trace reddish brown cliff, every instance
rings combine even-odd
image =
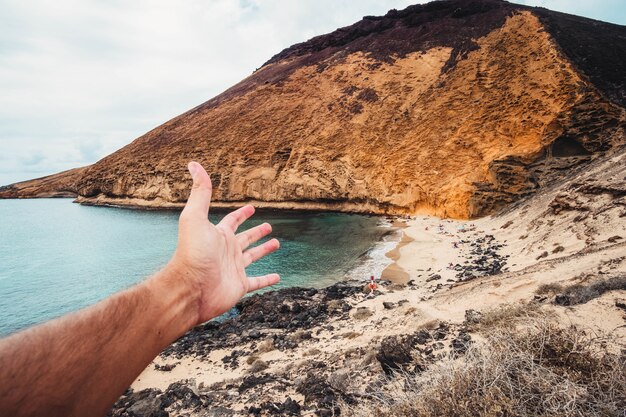
[[[194,158],[206,166],[212,175],[217,205],[235,205],[248,200],[264,207],[324,209],[378,213],[428,213],[458,218],[484,215],[530,193],[568,170],[624,143],[626,120],[626,27],[493,0],[469,1],[437,1],[390,12],[385,17],[367,17],[353,25],[284,50],[249,77],[218,96],[151,131],[93,165],[54,176],[0,188],[0,197],[33,197],[75,193],[81,203],[162,207],[182,205],[189,192],[189,179],[185,171],[186,162]]]

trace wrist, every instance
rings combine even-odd
[[[199,319],[200,293],[190,282],[174,265],[168,264],[161,270],[144,282],[155,307],[154,313],[155,317],[154,323],[158,328],[158,334],[163,337],[166,345],[177,339],[198,323]]]

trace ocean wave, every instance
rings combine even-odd
[[[370,249],[359,257],[356,265],[347,271],[344,276],[344,279],[350,279],[367,281],[373,275],[376,279],[380,279],[383,270],[389,265],[394,262],[385,254],[394,249],[401,240],[402,234],[402,230],[392,226],[391,221],[385,219],[380,221],[378,227],[389,229],[389,232],[384,234],[382,238]]]

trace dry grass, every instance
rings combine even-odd
[[[264,353],[269,352],[275,350],[275,347],[272,339],[267,339],[258,344],[257,351],[260,353]]]
[[[549,283],[547,284],[543,284],[536,289],[536,294],[541,295],[554,295],[559,293],[563,290],[563,286],[561,284],[557,283]]]
[[[598,297],[607,292],[617,290],[626,290],[626,275],[619,275],[613,277],[597,281],[589,285],[584,286],[580,284],[576,284],[568,287],[560,294],[556,297],[555,302],[561,305],[574,305],[587,303],[589,301]]]
[[[248,365],[252,365],[253,363],[259,359],[260,359],[259,355],[252,354],[254,355],[251,355],[246,358],[246,362]]]
[[[520,303],[506,304],[485,312],[482,312],[479,320],[477,324],[469,324],[472,331],[473,330],[490,329],[496,327],[507,327],[514,326],[521,322],[541,317],[545,314],[541,309],[539,304],[531,302],[527,303],[521,301]]]
[[[434,365],[421,374],[390,379],[381,391],[359,401],[357,406],[342,405],[342,415],[382,417],[455,416],[499,416],[516,417],[539,416],[623,416],[626,409],[626,357],[610,354],[603,344],[574,328],[561,328],[543,319],[535,319],[525,324],[521,330],[510,327],[493,328],[486,332],[484,343],[473,345],[463,358],[449,358]]]
[[[370,317],[374,314],[373,313],[369,308],[365,307],[358,307],[356,311],[353,315],[353,318],[357,320],[362,320]]]

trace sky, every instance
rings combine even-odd
[[[393,8],[400,9],[420,1],[409,0],[100,0],[0,0],[0,185],[33,178],[92,163],[129,143],[137,137],[177,115],[213,97],[250,74],[272,56],[290,45],[356,22],[365,15],[381,15]],[[626,0],[517,0],[522,4],[533,5],[626,25]]]

